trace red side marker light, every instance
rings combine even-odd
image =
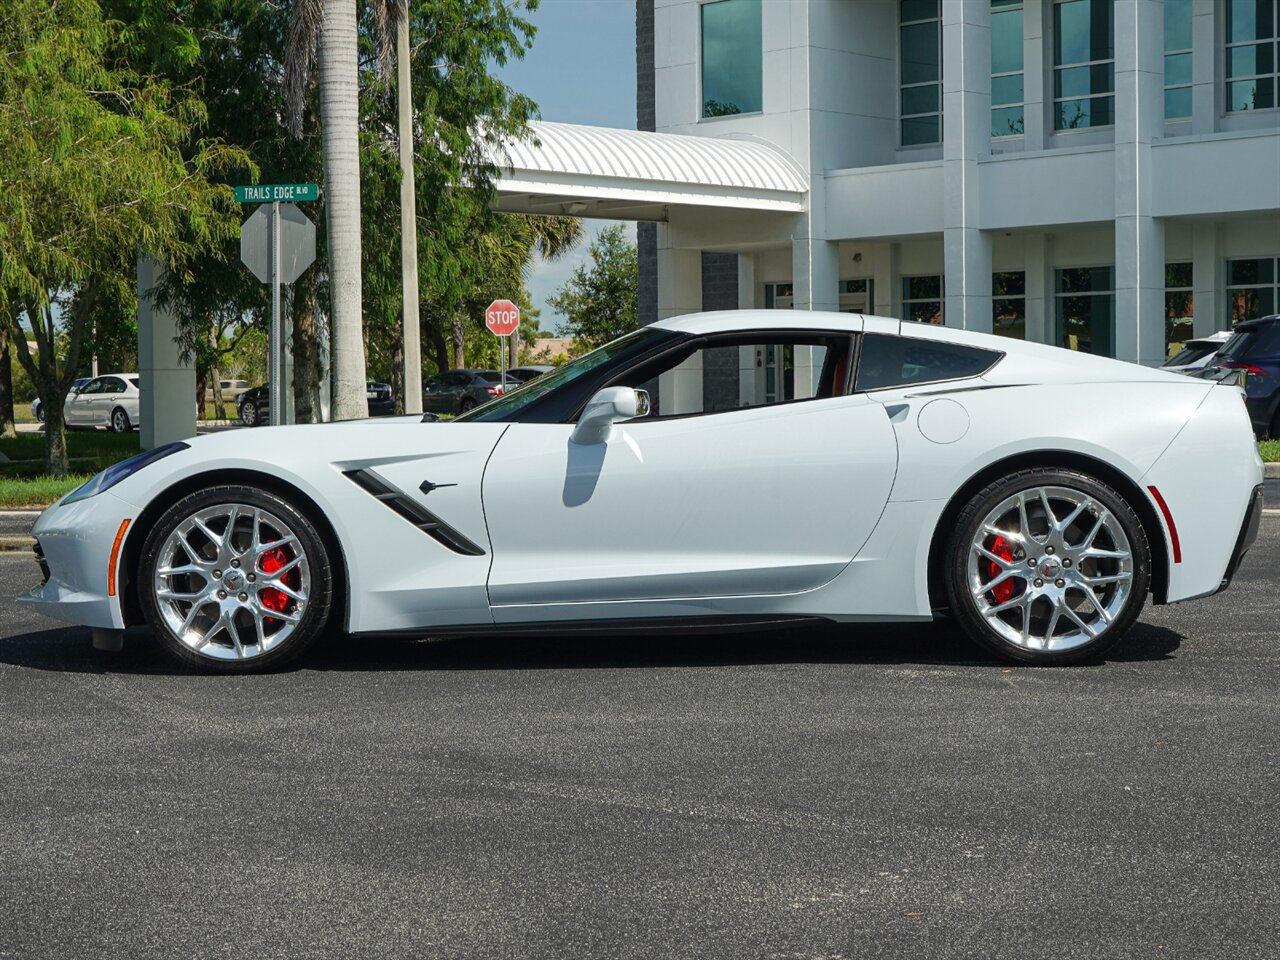
[[[1148,489],[1156,502],[1162,513],[1170,535],[1174,563],[1180,563],[1182,558],[1179,538],[1176,526],[1170,510],[1163,496],[1155,486],[1149,486]]]
[[[121,522],[114,540],[109,559],[108,576],[108,597],[115,597],[117,592],[117,579],[116,574],[120,548],[131,521],[128,517]]]

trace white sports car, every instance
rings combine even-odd
[[[186,663],[217,670],[259,670],[292,659],[328,626],[350,634],[459,635],[631,627],[730,627],[755,623],[927,621],[948,610],[979,643],[1009,658],[1040,665],[1094,658],[1130,629],[1149,594],[1158,604],[1193,599],[1224,589],[1257,531],[1263,474],[1240,389],[1045,346],[875,317],[816,312],[736,311],[676,317],[636,331],[445,424],[411,417],[226,433],[160,447],[108,469],[45,511],[33,529],[45,582],[21,598],[55,617],[90,626],[99,645],[113,646],[126,626],[148,623],[167,650]]]

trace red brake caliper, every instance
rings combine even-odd
[[[290,599],[286,594],[276,588],[267,588],[260,593],[261,604],[268,609],[278,612],[286,612]],[[278,547],[266,552],[261,558],[261,569],[263,573],[271,574],[279,570],[289,562],[289,558],[283,549]]]
[[[1013,578],[1009,578],[993,587],[990,591],[998,604],[1002,604],[1012,599],[1015,591],[1015,583]],[[1003,536],[997,536],[990,548],[991,552],[1007,561],[1012,561],[1014,556],[1012,546]],[[988,579],[993,579],[1001,573],[1002,569],[994,561],[986,560]]]

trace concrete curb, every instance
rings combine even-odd
[[[0,552],[13,552],[30,551],[35,543],[35,538],[27,536],[4,535],[0,537]]]
[[[1267,479],[1280,479],[1280,462],[1264,463],[1264,477]]]

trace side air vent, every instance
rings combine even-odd
[[[372,471],[363,469],[344,471],[344,475],[409,522],[453,552],[469,556],[483,556],[485,551],[427,509],[403,491],[397,488]]]

